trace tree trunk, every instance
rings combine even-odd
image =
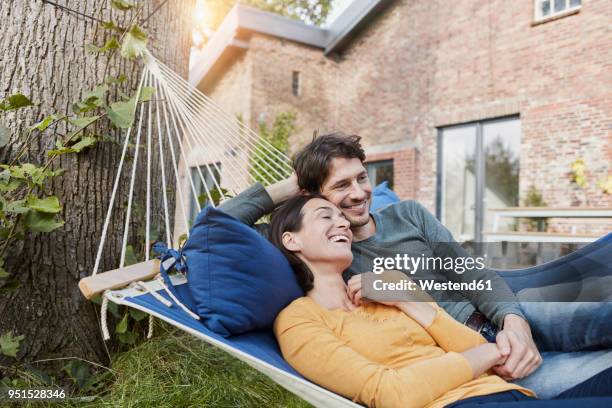
[[[54,163],[54,168],[64,168],[66,172],[54,180],[48,191],[58,196],[63,207],[62,214],[65,226],[51,233],[31,233],[9,250],[6,257],[8,271],[21,283],[17,290],[0,294],[0,335],[10,331],[17,335],[24,335],[18,356],[21,362],[72,356],[107,364],[109,356],[101,337],[96,307],[81,296],[77,286],[78,280],[91,274],[121,150],[119,143],[98,143],[95,148],[82,153],[61,156]],[[0,116],[0,120],[12,130],[12,142],[0,152],[0,162],[7,164],[21,147],[27,127],[52,113],[68,113],[73,103],[79,101],[83,92],[92,89],[104,79],[108,56],[86,53],[85,45],[94,43],[100,46],[112,35],[96,22],[42,1],[4,0],[0,2],[0,98],[19,92],[29,97],[37,105]],[[143,25],[148,35],[148,49],[183,77],[187,77],[190,42],[191,11],[194,1],[177,1],[149,0],[136,2],[142,10],[123,12],[110,8],[110,1],[86,0],[77,1],[55,0],[61,5],[106,21],[112,20],[125,27],[135,14],[140,13],[134,21],[140,23],[159,6],[163,5]],[[124,171],[125,176],[118,197],[119,206],[110,224],[100,271],[117,268],[126,204],[128,172]],[[128,61],[115,54],[110,60],[108,74],[114,76],[124,73],[128,78],[123,87],[126,93],[134,94],[142,71],[141,60]],[[38,136],[21,162],[44,163],[46,150],[52,147],[56,138],[68,132],[64,123]],[[103,124],[95,129],[101,135],[108,135],[116,141],[122,141],[126,131],[113,130]],[[0,357],[0,365],[11,365],[15,360]]]

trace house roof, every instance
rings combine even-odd
[[[233,7],[198,57],[189,73],[189,82],[195,86],[208,82],[219,70],[228,59],[249,47],[245,34],[256,32],[304,44],[321,49],[324,55],[339,51],[348,45],[360,30],[381,10],[394,0],[356,0],[328,27],[322,28],[306,24],[297,20],[238,4]]]

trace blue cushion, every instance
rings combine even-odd
[[[288,262],[282,253],[254,229],[215,208],[207,207],[198,216],[182,251],[187,265],[187,277],[197,313],[209,329],[223,336],[235,335],[254,330],[270,329],[278,313],[292,301],[304,295]]]
[[[400,201],[400,199],[395,192],[392,191],[388,186],[388,182],[384,181],[374,188],[372,192],[372,196],[370,208],[370,212],[374,212],[389,205]]]

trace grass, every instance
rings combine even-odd
[[[93,398],[72,399],[62,404],[43,404],[52,407],[213,407],[288,407],[292,408],[311,407],[308,403],[295,396],[246,364],[194,337],[166,328],[166,333],[144,342],[128,351],[115,356],[111,365],[113,376],[101,396]],[[42,406],[31,404],[28,406]]]

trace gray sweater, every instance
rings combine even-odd
[[[376,224],[376,234],[366,239],[352,243],[353,263],[342,276],[347,280],[353,275],[372,271],[373,259],[377,257],[394,257],[398,254],[414,257],[440,257],[444,259],[469,256],[465,250],[455,242],[450,232],[430,213],[421,205],[415,201],[407,200],[390,205],[371,214]],[[498,274],[488,269],[480,269],[472,268],[460,274],[448,269],[421,270],[410,278],[414,280],[433,280],[437,282],[452,282],[491,281],[492,291],[477,290],[473,291],[429,291],[430,295],[452,316],[459,322],[465,322],[476,308],[499,327],[502,326],[504,316],[511,313],[524,317],[516,298],[508,286]],[[235,197],[220,204],[219,209],[247,224],[253,226],[267,238],[268,224],[255,224],[260,218],[274,209],[274,204],[263,186],[257,183]]]

